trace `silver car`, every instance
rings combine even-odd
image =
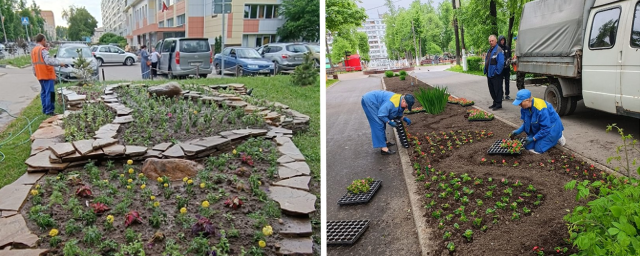
[[[166,74],[169,79],[178,78],[182,78],[193,75],[205,78],[213,72],[213,58],[211,46],[207,38],[167,38],[158,42],[155,46],[156,50],[160,52],[161,56],[157,68],[159,74]]]
[[[65,44],[58,49],[58,53],[53,57],[58,59],[62,63],[69,65],[68,67],[55,67],[55,71],[57,76],[58,81],[70,82],[83,80],[78,75],[78,70],[74,68],[75,64],[74,63],[78,57],[77,49],[81,49],[81,53],[84,58],[90,61],[90,67],[92,68],[91,79],[96,80],[98,79],[98,62],[93,56],[89,47],[85,45],[81,44]]]
[[[104,63],[112,63],[123,64],[129,66],[136,62],[135,61],[137,56],[135,54],[126,52],[120,48],[116,46],[106,45],[95,46],[91,47],[91,51],[94,55],[100,67]]]
[[[276,68],[276,73],[281,72],[279,71],[294,70],[298,66],[302,64],[304,60],[304,54],[309,51],[307,47],[303,44],[297,43],[274,43],[270,44],[267,44],[259,48],[258,51],[263,57],[270,60],[275,64]]]

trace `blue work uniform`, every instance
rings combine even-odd
[[[362,98],[361,103],[370,125],[373,145],[374,148],[381,148],[386,147],[386,143],[387,141],[385,132],[387,123],[392,119],[402,117],[404,109],[400,106],[402,95],[387,91],[372,91],[365,94]]]
[[[534,138],[534,141],[524,147],[528,150],[533,149],[539,153],[543,153],[555,146],[562,135],[564,128],[558,115],[551,104],[541,99],[534,97],[532,101],[532,107],[528,109],[521,109],[521,118],[523,122],[522,126],[515,132],[518,134],[524,131],[527,135],[528,138]]]

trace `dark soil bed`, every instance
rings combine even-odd
[[[583,161],[554,148],[540,156],[524,150],[521,156],[488,155],[487,151],[496,140],[505,139],[514,128],[496,119],[486,122],[470,122],[463,116],[470,107],[448,104],[444,112],[436,115],[422,113],[410,115],[413,125],[406,127],[411,145],[408,149],[421,199],[421,205],[425,206],[424,220],[431,229],[429,236],[437,255],[447,254],[447,243],[452,242],[456,245],[452,255],[534,255],[532,249],[536,246],[542,247],[547,255],[555,255],[557,246],[570,248],[566,255],[576,252],[568,242],[569,234],[563,217],[578,204],[575,191],[565,191],[564,185],[572,179],[606,180],[606,174]],[[386,89],[398,93],[412,93],[420,87],[430,86],[419,81],[417,86],[412,86],[408,80],[402,81],[397,78],[384,78]],[[496,208],[496,202],[503,201],[507,206],[487,215],[487,208]],[[460,221],[461,214],[454,213],[461,205],[465,205],[464,213],[468,221]],[[462,235],[468,229],[473,231],[472,242],[468,242]],[[446,230],[452,233],[451,239],[443,239]],[[513,210],[509,207],[517,200],[521,200]],[[480,225],[473,225],[475,218],[481,218]],[[469,202],[465,204],[459,199],[465,196]],[[493,197],[488,197],[486,193],[493,189]],[[532,211],[529,215],[524,212],[523,207]],[[504,191],[512,188],[511,197]],[[463,181],[462,175],[468,175],[467,182]],[[519,219],[512,219],[515,213],[519,214]],[[453,213],[451,220],[444,218]],[[516,180],[523,185],[514,186]],[[454,228],[454,223],[458,223],[459,229]],[[482,200],[482,206],[478,206],[478,200]],[[486,232],[481,230],[486,224]],[[438,228],[442,220],[443,227]],[[501,182],[506,179],[506,185]]]

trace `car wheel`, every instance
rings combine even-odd
[[[217,75],[221,75],[221,72],[219,64],[215,64],[215,72]]]
[[[100,58],[97,58],[97,63],[98,67],[102,66],[103,62],[104,61]]]
[[[128,66],[131,66],[133,63],[133,59],[129,57],[127,59],[126,57],[124,64]]]
[[[237,66],[236,71],[236,76],[238,77],[242,77],[244,74],[243,67],[241,66]]]
[[[202,74],[201,73],[200,78],[207,78],[208,75],[206,74]]]

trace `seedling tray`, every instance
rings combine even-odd
[[[407,139],[406,133],[404,128],[404,124],[400,120],[396,120],[397,126],[396,125],[396,130],[398,133],[399,138],[401,143],[404,148],[409,148],[408,137]]]
[[[368,228],[370,220],[350,220],[348,221],[328,221],[327,226],[327,245],[353,245]]]
[[[467,104],[459,104],[464,107],[465,107],[474,105],[474,103],[471,103]]]
[[[405,115],[409,115],[413,114],[426,112],[426,110],[416,110],[418,111],[404,112]]]
[[[468,121],[491,121],[495,118],[491,118],[489,119],[468,119]]]
[[[509,153],[507,148],[501,148],[500,145],[503,142],[501,141],[503,140],[499,139],[489,148],[488,153],[490,155],[521,155],[521,154],[524,149],[524,147],[522,148],[520,152],[514,153]],[[524,143],[525,139],[523,138],[518,139],[523,143]]]
[[[371,185],[369,191],[363,193],[353,194],[349,192],[348,192],[338,201],[338,205],[348,205],[368,203],[379,189],[381,186],[381,181],[379,180],[375,180]]]

